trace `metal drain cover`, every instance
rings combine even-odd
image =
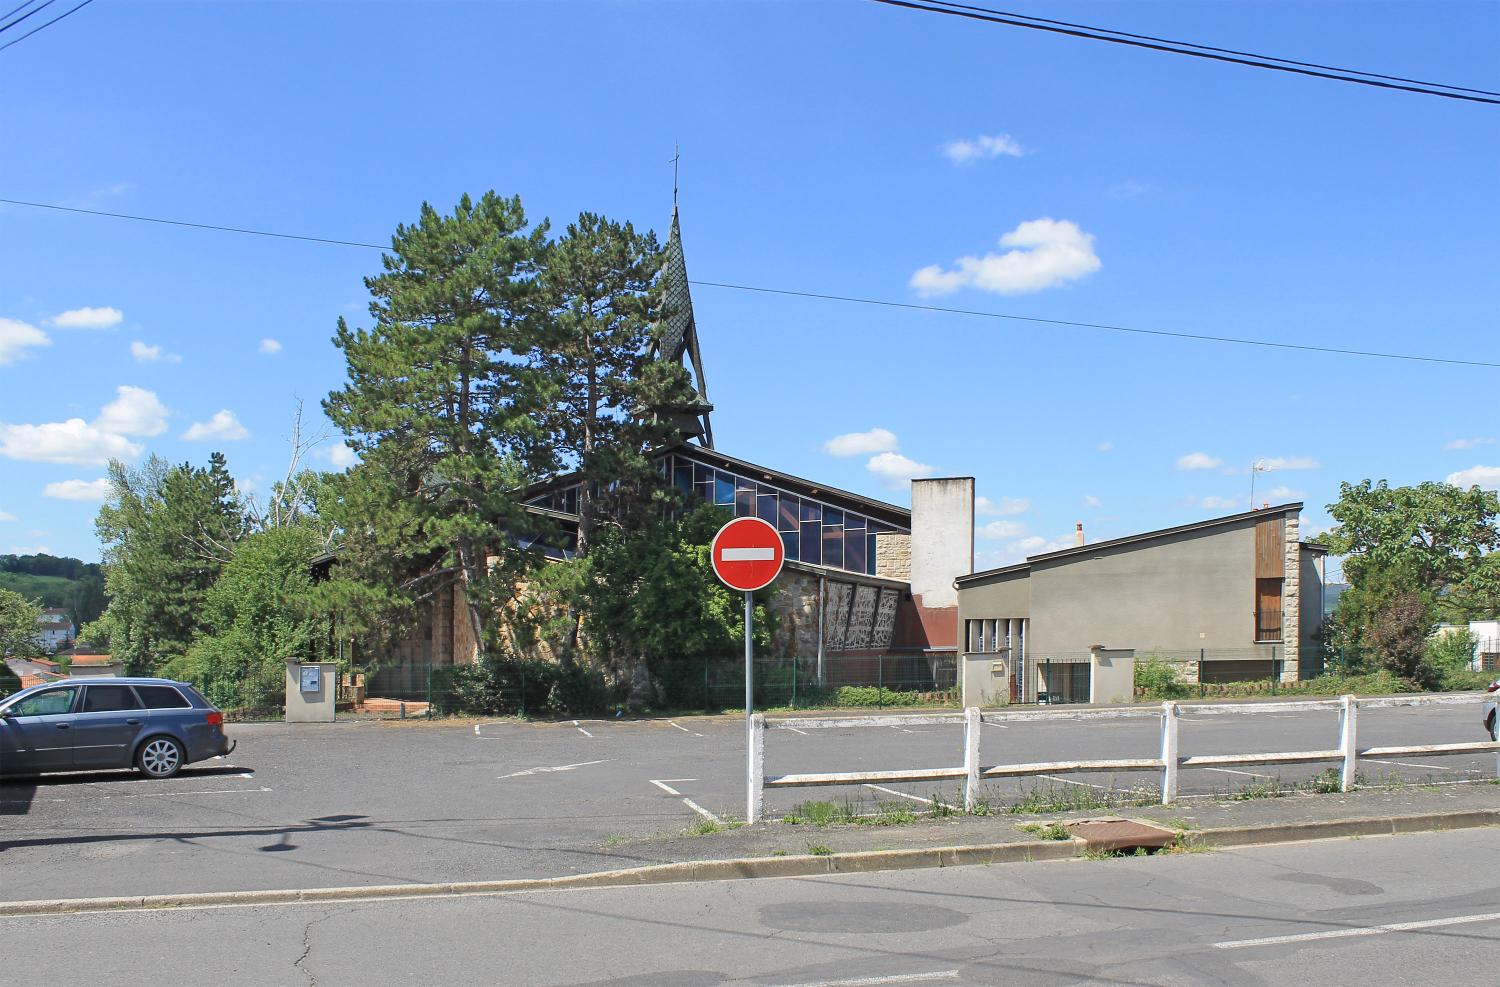
[[[1129,849],[1140,847],[1158,849],[1172,845],[1178,835],[1175,831],[1135,821],[1119,818],[1092,820],[1082,820],[1064,823],[1074,837],[1082,840],[1088,849],[1110,851]]]

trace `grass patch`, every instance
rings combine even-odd
[[[818,855],[823,856],[830,855],[834,852],[831,847],[823,844],[809,844],[807,848],[807,852],[812,855]]]
[[[1254,782],[1234,791],[1227,792],[1220,798],[1225,801],[1247,801],[1282,797],[1286,794],[1281,788],[1278,780],[1267,780]]]
[[[861,814],[861,806],[846,798],[841,804],[829,800],[811,801],[800,803],[782,821],[795,825],[806,823],[821,828],[834,824],[845,824],[857,821]]]
[[[1049,824],[1029,823],[1021,824],[1016,828],[1045,840],[1059,841],[1071,839],[1073,834],[1061,823],[1054,822]]]
[[[1059,812],[1080,811],[1155,804],[1158,800],[1157,793],[1142,789],[1122,790],[1104,790],[1080,786],[1050,784],[1032,786],[1024,791],[1020,800],[1008,807],[1009,814],[1050,814]]]
[[[618,835],[608,835],[603,842],[603,847],[610,848],[621,845],[626,842],[626,837]]]

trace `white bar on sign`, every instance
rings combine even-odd
[[[749,548],[724,548],[721,553],[721,560],[727,562],[775,561],[775,549],[768,547],[763,548],[751,547]]]

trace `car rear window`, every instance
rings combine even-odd
[[[126,685],[88,685],[86,689],[82,712],[86,713],[91,712],[137,710],[141,708],[141,704],[130,687]]]
[[[141,685],[136,688],[147,708],[154,709],[188,708],[192,705],[176,688],[166,686]]]

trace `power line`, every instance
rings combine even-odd
[[[1462,87],[1414,79],[1283,58],[1279,57],[1145,35],[1057,20],[951,2],[947,0],[925,0],[930,4],[1016,18],[1022,20],[1051,24],[1188,48],[1258,59],[1346,74],[1359,75],[1422,86],[1460,91],[1500,97],[1500,92]]]
[[[0,25],[0,31],[5,31],[24,21],[57,1],[55,0],[48,0],[19,17]],[[35,0],[27,0],[27,2],[0,16],[0,22],[35,2]]]
[[[925,0],[921,3],[910,0],[871,0],[879,4],[997,24],[1031,29],[1078,38],[1115,43],[1134,47],[1295,74],[1374,87],[1479,103],[1500,105],[1500,98],[1494,98],[1487,91],[1445,86],[1441,89],[1384,80],[1388,78],[1371,73],[1359,73],[1372,77],[1364,78],[1338,71],[1325,71],[1288,60],[1266,60],[1261,57],[1243,57],[1205,46],[1194,46],[1173,42],[1160,43],[1134,35],[1102,29],[1063,26],[1063,22],[1044,22],[1024,20],[985,8],[956,5],[933,6],[943,0]]]
[[[816,292],[690,279],[690,285],[883,307],[1115,332],[1140,335],[1348,356],[1500,369],[1498,362],[1330,347],[1237,337],[1221,336],[992,312]],[[175,220],[0,198],[0,203],[102,217],[213,231],[372,249],[386,251],[389,247],[370,243]]]
[[[77,5],[49,21],[45,22],[23,35],[0,46],[0,52],[24,40],[67,17],[93,2],[95,0],[83,0]]]

